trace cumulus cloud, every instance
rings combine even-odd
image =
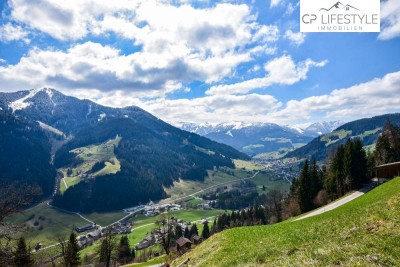
[[[205,8],[196,8],[187,4],[179,4],[175,1],[173,5],[168,1],[160,0],[129,0],[107,1],[77,0],[66,1],[56,0],[9,0],[10,19],[35,31],[42,32],[62,41],[69,42],[94,35],[105,36],[111,33],[131,41],[139,50],[127,55],[112,47],[91,42],[75,44],[65,51],[49,50],[34,48],[16,64],[0,68],[0,80],[8,90],[30,87],[52,86],[61,89],[97,89],[101,91],[113,90],[154,91],[160,90],[160,94],[180,89],[183,84],[198,81],[209,83],[217,82],[233,74],[238,65],[249,62],[262,55],[275,53],[274,43],[279,39],[279,29],[275,26],[258,24],[256,16],[247,5],[224,3]],[[16,33],[14,39],[25,37]]]
[[[70,47],[67,51],[54,50],[50,51],[34,48],[16,64],[0,67],[0,80],[10,91],[23,88],[48,86],[60,89],[97,89],[102,91],[123,90],[130,90],[134,92],[153,91],[169,92],[180,89],[182,82],[191,82],[195,80],[212,81],[228,75],[235,66],[244,61],[250,61],[250,54],[243,54],[227,53],[218,57],[204,58],[194,54],[190,58],[178,57],[172,54],[163,57],[156,53],[140,52],[127,55],[122,55],[120,50],[93,42],[88,42]]]
[[[291,85],[307,78],[307,75],[311,67],[322,67],[326,65],[327,61],[316,62],[310,59],[301,62],[295,63],[290,56],[284,55],[284,56],[271,60],[265,64],[264,68],[267,73],[265,77],[248,80],[238,83],[226,85],[221,85],[213,86],[205,93],[209,95],[222,94],[244,94],[256,89],[268,87],[275,84],[286,85]]]
[[[345,88],[333,90],[330,94],[309,97],[301,100],[292,100],[288,101],[285,107],[279,111],[271,115],[275,120],[282,121],[301,122],[301,120],[305,121],[315,115],[320,114],[327,119],[346,119],[348,120],[357,118],[377,115],[396,111],[400,111],[400,98],[394,96],[400,95],[400,71],[388,74],[381,78],[376,78],[370,81]]]
[[[285,32],[285,36],[284,37],[289,40],[290,40],[291,43],[297,46],[299,46],[303,43],[304,43],[306,35],[305,33],[298,32],[296,33],[289,29]]]
[[[400,36],[400,1],[396,0],[389,0],[381,2],[381,31],[378,37],[378,38],[382,40],[386,40],[394,38]]]
[[[26,43],[29,43],[30,41],[28,38],[28,32],[20,26],[18,25],[14,25],[10,23],[6,23],[8,24],[1,25],[0,28],[0,42],[8,43],[8,42],[12,41],[21,40]]]

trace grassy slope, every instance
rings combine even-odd
[[[289,221],[269,226],[244,227],[228,230],[213,236],[208,240],[189,253],[184,255],[185,260],[189,256],[191,266],[343,266],[400,266],[400,177],[384,184],[361,197],[343,206],[322,215],[294,222]],[[182,257],[178,262],[184,261]]]

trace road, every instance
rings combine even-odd
[[[370,190],[374,188],[374,184],[370,183],[359,190],[334,202],[329,204],[309,213],[294,220],[295,221],[296,221],[311,217],[327,212],[343,205],[363,195]]]

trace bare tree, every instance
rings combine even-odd
[[[104,266],[107,267],[111,266],[112,261],[115,257],[116,258],[114,254],[115,254],[117,247],[117,241],[116,237],[113,233],[111,228],[106,229],[106,230],[104,238],[103,237],[99,252],[100,256],[100,266]]]
[[[156,226],[157,224],[160,233],[161,239],[161,244],[166,254],[169,255],[170,251],[170,246],[172,242],[173,236],[174,220],[172,219],[174,218],[169,215],[161,214],[156,222]]]
[[[25,186],[13,184],[5,184],[0,181],[0,266],[10,266],[12,258],[12,254],[11,241],[14,234],[21,230],[20,226],[12,224],[5,222],[5,218],[14,214],[21,211],[23,207],[25,207],[32,202],[33,199],[40,194],[40,190],[36,187],[32,186]]]

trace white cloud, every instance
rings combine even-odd
[[[324,67],[327,61],[316,62],[310,59],[301,62],[295,63],[291,57],[286,55],[279,58],[276,58],[266,63],[264,68],[267,73],[266,77],[257,78],[234,84],[213,86],[205,93],[210,95],[219,94],[244,94],[256,89],[268,87],[274,84],[291,85],[307,78],[307,74],[311,66],[312,67]]]
[[[281,4],[282,2],[283,4],[283,0],[271,0],[270,5],[271,8],[275,7]]]
[[[25,43],[29,43],[31,41],[26,37],[28,36],[28,32],[18,25],[14,25],[10,23],[6,23],[8,24],[1,25],[0,28],[0,42],[4,42],[6,43],[12,41],[21,40],[25,42]]]
[[[333,90],[330,94],[309,97],[299,100],[290,100],[285,105],[270,95],[251,94],[243,95],[214,95],[190,99],[168,99],[164,98],[150,99],[138,98],[136,94],[122,91],[104,92],[96,90],[75,90],[70,92],[78,97],[91,99],[103,105],[118,107],[136,105],[169,122],[186,121],[199,123],[204,122],[217,123],[231,121],[260,122],[274,122],[280,124],[299,124],[309,123],[317,118],[324,120],[335,120],[339,119],[345,121],[392,112],[400,111],[400,98],[396,97],[400,92],[400,72],[395,72],[373,80],[346,88]]]
[[[73,0],[69,1],[53,0],[10,0],[10,19],[33,30],[40,31],[60,40],[69,41],[78,40],[91,35],[106,35],[112,33],[132,41],[138,47],[139,51],[126,55],[111,47],[89,42],[74,45],[66,51],[48,51],[36,48],[32,50],[17,63],[0,69],[0,80],[7,88],[52,86],[61,89],[98,89],[103,91],[114,90],[153,91],[159,90],[161,94],[179,89],[182,85],[196,80],[208,83],[217,82],[233,74],[239,64],[249,62],[262,55],[275,53],[276,49],[273,45],[279,38],[278,26],[260,25],[248,5],[224,3],[205,8],[196,8],[186,4],[172,4],[164,0],[121,0],[111,1]],[[31,80],[29,71],[35,76]],[[90,55],[81,58],[86,52]],[[89,56],[99,53],[99,56]]]
[[[298,32],[296,33],[289,29],[285,33],[285,38],[291,41],[291,43],[297,46],[299,46],[304,42],[306,35],[305,33]]]
[[[386,40],[394,38],[400,36],[400,1],[398,0],[389,0],[381,2],[381,31],[378,37],[378,38],[382,40]]]
[[[291,16],[293,14],[294,10],[296,10],[299,6],[300,2],[295,3],[297,4],[292,4],[290,1],[287,5],[286,10],[284,14],[286,16]]]
[[[284,120],[299,123],[302,121],[306,121],[314,115],[321,114],[324,119],[335,119],[348,120],[357,118],[377,115],[396,111],[400,111],[400,97],[396,97],[400,95],[400,71],[388,74],[381,78],[377,78],[370,81],[346,88],[333,90],[330,94],[309,97],[301,100],[294,100],[288,101],[285,108],[271,115],[276,120],[280,121]]]
[[[233,95],[227,96],[209,96],[192,99],[179,99],[175,100],[159,99],[142,103],[140,106],[159,117],[171,122],[176,121],[186,121],[189,119],[195,122],[220,122],[237,120],[248,121],[264,121],[267,119],[266,115],[277,110],[281,106],[280,102],[270,95],[249,94],[247,95],[237,96]]]

